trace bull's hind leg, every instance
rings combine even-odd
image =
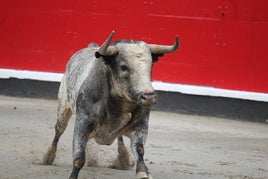
[[[98,165],[98,156],[99,148],[99,144],[98,144],[93,140],[95,139],[90,139],[87,143],[87,149],[86,153],[87,165],[89,167],[97,167]]]
[[[58,108],[57,118],[57,122],[55,126],[55,135],[51,145],[48,149],[46,154],[44,155],[42,163],[46,165],[51,165],[53,162],[56,156],[57,145],[59,140],[59,139],[65,130],[67,126],[69,120],[72,114],[71,109],[67,107],[67,101],[62,101],[64,100],[59,99]]]
[[[118,139],[118,155],[116,159],[110,167],[112,168],[124,170],[127,170],[131,168],[135,165],[135,163],[132,159],[131,161],[130,155],[127,148],[126,147],[123,140],[123,136],[119,136]]]

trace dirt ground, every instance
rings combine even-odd
[[[150,118],[149,133],[148,139],[145,148],[145,157],[147,165],[155,179],[175,179],[179,178],[183,179],[206,178],[253,179],[268,178],[268,124],[263,124],[237,121],[211,117],[205,117],[168,113],[153,111]],[[72,135],[74,120],[71,120],[66,131],[60,140],[56,160],[52,166],[45,166],[39,164],[54,134],[54,127],[56,119],[56,109],[57,104],[55,100],[50,100],[19,98],[0,96],[0,179],[13,178],[37,179],[50,178],[68,178],[72,165]],[[135,169],[127,170],[117,170],[108,168],[117,155],[116,150],[116,144],[111,146],[102,146],[99,151],[99,167],[89,167],[85,166],[80,173],[80,178],[105,179],[118,179],[135,178]]]

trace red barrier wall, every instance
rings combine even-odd
[[[74,52],[87,46],[89,42],[93,41],[101,44],[112,30],[116,30],[115,39],[131,39],[142,40],[148,43],[173,44],[176,35],[180,36],[181,44],[180,50],[173,54],[168,54],[154,66],[153,76],[154,80],[174,83],[210,86],[219,88],[268,93],[268,0],[203,0],[199,1],[185,0],[171,0],[167,1],[157,0],[141,0],[131,1],[119,0],[115,1],[97,0],[48,0],[44,1],[38,0],[1,0],[0,5],[0,68],[53,72],[63,72],[67,61]]]

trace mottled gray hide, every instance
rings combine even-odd
[[[117,137],[118,139],[118,157],[112,168],[128,169],[134,165],[129,159],[129,154],[124,144],[122,136],[126,136],[130,139],[132,151],[136,159],[136,178],[152,178],[143,160],[144,150],[144,146],[148,131],[148,123],[150,110],[150,106],[156,102],[156,95],[151,83],[151,74],[153,59],[166,53],[175,51],[178,47],[178,38],[173,46],[149,45],[143,42],[137,41],[118,41],[110,46],[109,44],[113,36],[113,32],[103,45],[99,47],[93,42],[86,48],[79,51],[71,57],[62,80],[59,91],[58,116],[55,128],[55,136],[51,145],[43,159],[43,164],[52,164],[55,158],[58,140],[64,131],[72,114],[76,114],[76,118],[73,139],[73,169],[70,178],[77,178],[80,170],[83,166],[85,162],[85,153],[87,141],[93,138],[99,145],[111,145]]]
[[[134,122],[129,123],[132,116],[133,111],[142,106],[139,105],[149,105],[155,102],[155,98],[154,91],[151,84],[151,79],[150,75],[151,71],[152,61],[151,55],[149,49],[145,43],[129,43],[123,42],[117,44],[119,53],[114,57],[102,57],[97,59],[95,56],[96,48],[89,47],[80,51],[73,56],[67,67],[67,71],[65,75],[65,81],[67,92],[67,99],[73,113],[77,113],[77,115],[86,115],[92,126],[94,126],[94,134],[91,134],[95,139],[97,143],[108,145],[112,144],[115,138],[125,133],[126,131],[131,132],[128,129]],[[154,98],[149,100],[144,99],[140,96],[148,94]],[[143,110],[139,110],[140,114]]]

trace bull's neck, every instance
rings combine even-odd
[[[108,109],[111,113],[131,113],[137,106],[136,104],[132,103],[129,102],[123,99],[122,97],[118,96],[117,96],[110,94],[109,100],[107,101]]]
[[[108,85],[111,87],[108,92],[107,97],[106,96],[108,110],[112,113],[128,113],[133,111],[137,106],[136,104],[129,102],[125,99],[119,94],[114,90],[114,86],[112,84]],[[108,83],[112,83],[111,81]]]

